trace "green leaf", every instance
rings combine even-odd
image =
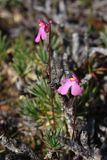
[[[59,141],[58,139],[59,139],[60,134],[61,130],[59,129],[54,130],[54,132],[52,129],[48,129],[50,130],[47,130],[44,138],[46,146],[48,146],[46,147],[53,150],[57,150],[61,148],[62,146]]]
[[[105,26],[104,31],[100,33],[102,41],[103,42],[105,47],[107,48],[107,26]]]
[[[36,55],[42,63],[47,64],[48,60],[48,52],[47,52],[45,47],[42,42],[41,42],[37,49],[37,55]]]
[[[39,78],[37,82],[29,88],[28,89],[31,94],[37,97],[42,98],[42,99],[47,97],[48,99],[51,93],[50,87],[49,86],[47,82],[47,80],[43,80],[42,78]]]
[[[57,51],[57,53],[61,51],[61,43],[59,37],[57,35],[53,35],[52,40],[52,46],[53,50]]]
[[[7,52],[6,54],[7,47],[8,45],[6,36],[3,36],[1,32],[0,33],[0,59],[4,59],[3,60],[7,57]]]
[[[24,115],[29,116],[36,120],[38,119],[40,113],[40,109],[39,108],[35,102],[36,101],[33,101],[29,99],[26,99],[22,102],[21,107],[21,114]]]
[[[33,63],[32,65],[32,59],[31,55],[30,50],[29,48],[24,45],[26,44],[23,44],[23,41],[21,41],[17,44],[17,42],[15,46],[14,45],[15,54],[14,52],[13,62],[13,66],[16,71],[17,72],[19,76],[23,77],[25,76],[31,71]]]

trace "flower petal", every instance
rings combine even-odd
[[[69,80],[67,80],[66,83],[59,87],[57,91],[59,93],[62,95],[66,95],[67,94],[69,89],[72,85],[71,81]]]
[[[42,40],[46,39],[46,33],[43,27],[41,27],[40,32]]]
[[[61,85],[65,84],[68,80],[70,78],[63,78],[65,79],[61,80]]]
[[[40,42],[40,30],[35,38],[35,42],[38,43]]]
[[[72,82],[71,93],[73,96],[80,96],[82,94],[82,90],[78,83],[76,82],[74,82],[73,84]]]

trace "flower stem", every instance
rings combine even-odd
[[[54,99],[55,95],[53,88],[52,90],[52,95],[51,93],[52,103],[52,114],[53,124],[54,130],[56,125],[55,116],[54,103]]]
[[[75,100],[75,96],[72,103],[73,109],[73,127],[72,140],[75,138],[75,134],[76,126],[76,106],[74,104]]]
[[[51,82],[51,66],[52,54],[52,50],[51,43],[52,35],[51,26],[52,22],[50,19],[49,24],[49,38],[48,51],[48,57],[49,55],[48,60],[48,70],[49,82]],[[55,129],[55,116],[54,111],[55,113],[54,108],[54,98],[55,94],[53,89],[51,89],[51,98],[52,112],[52,117],[53,121],[54,125],[53,123],[54,127]]]
[[[49,23],[49,38],[48,51],[48,56],[49,54],[48,61],[48,70],[49,80],[51,83],[51,62],[52,54],[51,41],[51,23]]]

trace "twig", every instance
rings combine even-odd
[[[105,55],[103,56],[107,56],[107,49],[105,48],[96,47],[92,47],[90,50],[90,54],[89,55],[90,57],[97,53],[98,54],[99,53]]]

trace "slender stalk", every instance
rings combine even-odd
[[[52,113],[53,123],[54,129],[56,125],[55,122],[56,124],[55,118],[55,114],[54,105],[54,101],[53,101],[55,94],[54,95],[54,90],[52,88],[52,95],[51,93],[52,97],[51,95],[52,101]]]
[[[49,82],[51,82],[51,64],[52,56],[52,52],[51,41],[52,37],[51,34],[52,36],[51,27],[51,23],[53,22],[49,21],[49,38],[48,51],[48,57],[49,55],[48,60],[48,70]],[[53,100],[55,95],[54,92],[53,88],[52,90],[51,88],[51,98],[52,110],[52,114],[54,126],[55,129],[55,120],[54,107],[54,103],[53,105],[54,101]]]
[[[51,23],[49,23],[49,38],[48,51],[49,56],[48,59],[48,70],[49,80],[51,83],[51,62],[52,54],[51,41]]]
[[[75,100],[75,96],[72,103],[73,111],[73,127],[72,140],[74,139],[76,127],[76,106],[74,104]]]

